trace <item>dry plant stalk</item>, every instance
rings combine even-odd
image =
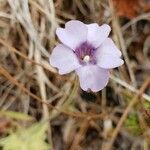
[[[125,110],[118,123],[113,133],[110,141],[107,146],[109,146],[105,149],[107,150],[111,150],[112,148],[112,146],[118,134],[121,129],[121,127],[123,124],[129,113],[132,108],[138,101],[141,95],[143,94],[147,87],[149,87],[150,83],[150,78],[147,78],[141,87],[138,92],[133,98],[130,102],[129,104]]]

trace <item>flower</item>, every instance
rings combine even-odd
[[[109,79],[109,70],[113,68],[115,68],[123,64],[125,62],[119,57],[121,57],[121,53],[120,51],[115,45],[111,38],[108,37],[109,34],[111,30],[110,26],[106,24],[104,24],[100,26],[99,25],[95,23],[89,24],[88,25],[81,22],[77,20],[73,20],[71,21],[70,21],[65,24],[65,28],[57,28],[56,33],[59,39],[62,43],[63,44],[58,44],[54,49],[50,57],[50,64],[54,67],[58,68],[59,72],[59,74],[66,74],[71,72],[75,70],[75,71],[79,77],[80,84],[81,88],[85,91],[92,90],[90,91],[96,92],[103,89],[107,84]]]

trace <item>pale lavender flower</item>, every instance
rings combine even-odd
[[[107,85],[109,78],[109,70],[113,68],[117,67],[123,64],[124,63],[122,59],[120,58],[121,54],[120,50],[116,47],[112,39],[108,38],[108,36],[111,30],[110,26],[106,24],[99,26],[97,23],[89,24],[88,25],[76,20],[71,20],[73,21],[70,21],[65,24],[65,28],[57,28],[56,33],[59,39],[63,44],[58,44],[54,49],[51,56],[50,57],[50,64],[55,67],[59,69],[59,74],[66,74],[71,72],[75,70],[75,71],[79,77],[81,88],[85,91],[90,90],[94,92],[96,92],[102,89]]]

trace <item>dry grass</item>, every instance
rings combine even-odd
[[[10,110],[27,114],[33,117],[35,121],[23,121],[23,123],[17,120],[9,119],[0,116],[0,134],[3,138],[10,129],[13,130],[12,125],[6,126],[8,122],[17,124],[22,127],[26,127],[31,125],[35,122],[43,120],[48,122],[47,142],[51,145],[51,149],[58,150],[64,149],[65,150],[106,150],[106,146],[110,149],[136,149],[150,149],[150,129],[150,90],[149,86],[150,64],[150,21],[150,13],[140,14],[137,18],[130,20],[117,17],[111,0],[54,0],[0,0],[0,107],[1,111],[6,111]],[[112,26],[112,37],[115,41],[122,51],[125,62],[124,66],[111,72],[111,78],[109,84],[102,92],[96,93],[87,93],[82,91],[79,86],[78,80],[74,73],[64,76],[60,76],[54,68],[49,63],[48,58],[51,52],[58,41],[55,34],[55,29],[59,26],[63,26],[65,22],[72,19],[77,19],[87,23],[97,22],[98,24],[107,23]],[[137,114],[138,125],[134,124],[132,129],[125,125],[126,119],[129,123],[133,121],[127,117],[133,114]],[[144,84],[145,89],[141,91],[137,90]],[[137,126],[141,128],[141,132],[135,129]],[[132,101],[136,101],[136,104],[132,103]]]

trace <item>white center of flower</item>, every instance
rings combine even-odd
[[[88,55],[86,55],[83,59],[84,62],[88,63],[90,60],[90,56]]]

